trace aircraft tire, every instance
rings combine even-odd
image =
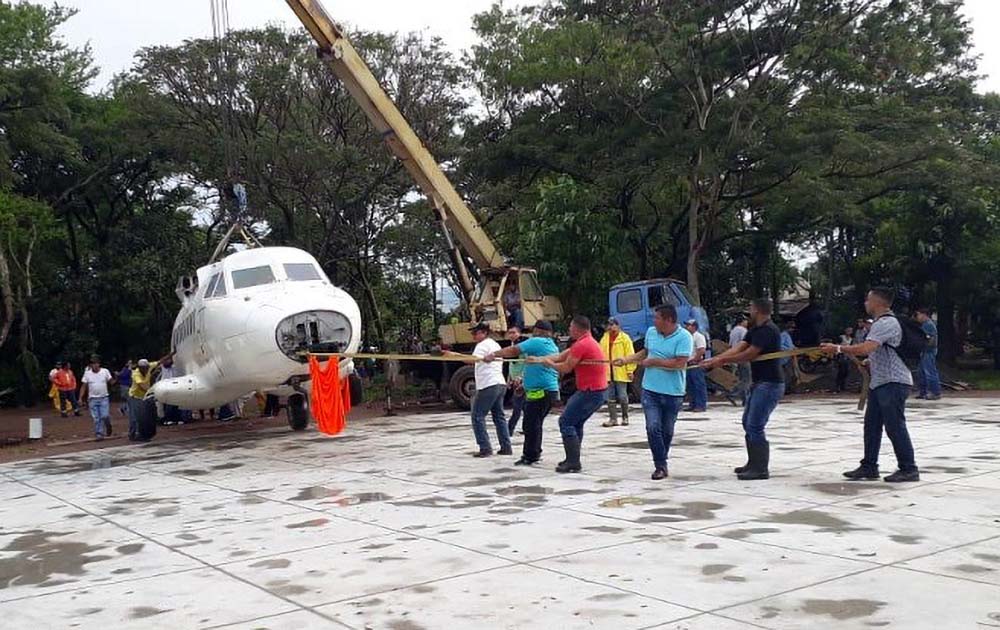
[[[450,380],[449,387],[451,398],[458,407],[464,410],[471,409],[472,398],[475,392],[475,378],[474,367],[470,365],[466,365],[455,371]]]
[[[288,397],[287,409],[289,426],[294,431],[303,431],[307,428],[310,415],[305,395],[299,394],[294,394]]]
[[[360,405],[363,401],[363,384],[360,377],[355,374],[350,374],[348,377],[349,381],[350,393],[352,406]]]

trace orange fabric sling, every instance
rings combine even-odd
[[[311,412],[316,421],[318,429],[322,432],[329,435],[335,435],[341,432],[346,424],[346,415],[351,407],[349,384],[347,379],[341,382],[339,371],[339,362],[336,358],[330,360],[325,371],[315,356],[309,356],[309,362],[311,381]]]

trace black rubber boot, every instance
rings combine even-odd
[[[750,445],[749,440],[745,435],[745,443],[748,455],[748,459],[746,464],[734,468],[734,472],[738,474],[744,472],[748,470],[750,466]]]
[[[769,479],[769,443],[766,441],[749,443],[750,461],[748,469],[737,475],[739,480],[762,480]]]
[[[622,403],[621,406],[622,422],[622,426],[629,426],[629,417],[628,410],[629,408],[628,403]]]
[[[581,440],[577,437],[562,436],[563,443],[566,454],[566,460],[558,465],[554,470],[559,473],[576,473],[581,472],[580,456]]]

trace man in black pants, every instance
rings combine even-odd
[[[748,463],[734,469],[740,480],[760,480],[769,478],[769,443],[766,438],[765,429],[771,414],[784,394],[785,384],[780,359],[754,361],[758,356],[777,352],[781,350],[780,331],[771,319],[772,305],[767,299],[753,300],[750,311],[752,327],[737,345],[721,355],[705,361],[700,364],[706,370],[726,364],[750,362],[752,382],[742,419],[748,456]]]
[[[525,400],[523,415],[523,428],[525,437],[522,457],[514,464],[519,465],[530,465],[540,461],[542,452],[543,422],[554,404],[559,398],[559,379],[557,371],[540,363],[529,363],[524,366],[523,385]],[[558,348],[552,338],[553,334],[552,323],[540,319],[534,326],[532,338],[485,356],[483,361],[491,361],[501,358],[543,357],[558,354]]]

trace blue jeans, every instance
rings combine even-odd
[[[909,394],[910,386],[899,383],[887,383],[870,391],[864,421],[864,458],[861,463],[865,468],[877,469],[883,426],[892,444],[897,460],[899,469],[908,472],[917,470],[913,445],[906,426],[905,413],[905,403]]]
[[[508,434],[512,436],[524,411],[525,403],[525,392],[522,386],[519,393],[516,387],[511,397],[512,409],[512,413],[508,423]]]
[[[102,437],[105,435],[105,421],[110,422],[110,398],[106,396],[98,398],[90,397],[88,400],[88,406],[94,422],[94,430],[95,436]]]
[[[941,386],[940,377],[936,363],[936,352],[925,352],[922,353],[918,371],[918,380],[919,392],[921,396],[939,396],[941,393]]]
[[[674,428],[677,417],[683,405],[684,397],[658,393],[643,389],[641,400],[646,422],[647,439],[656,468],[666,468],[669,451],[674,433]]]
[[[752,385],[743,413],[742,422],[748,442],[757,443],[766,441],[765,428],[773,411],[784,394],[785,386],[784,382],[773,382],[763,381]]]
[[[688,368],[686,375],[686,386],[691,398],[691,409],[707,409],[707,387],[705,371],[699,368]]]
[[[617,402],[620,404],[628,404],[629,400],[628,395],[629,382],[621,382],[609,381],[606,393],[606,400],[609,402]]]
[[[597,390],[593,391],[577,390],[569,399],[559,419],[560,432],[565,437],[578,437],[582,442],[584,431],[584,423],[605,403],[606,395],[606,390]]]
[[[496,428],[501,450],[509,450],[511,446],[509,431],[503,409],[503,400],[507,385],[499,384],[477,391],[472,403],[472,422],[475,438],[481,452],[492,452],[492,447],[485,423],[486,414],[490,413]]]

